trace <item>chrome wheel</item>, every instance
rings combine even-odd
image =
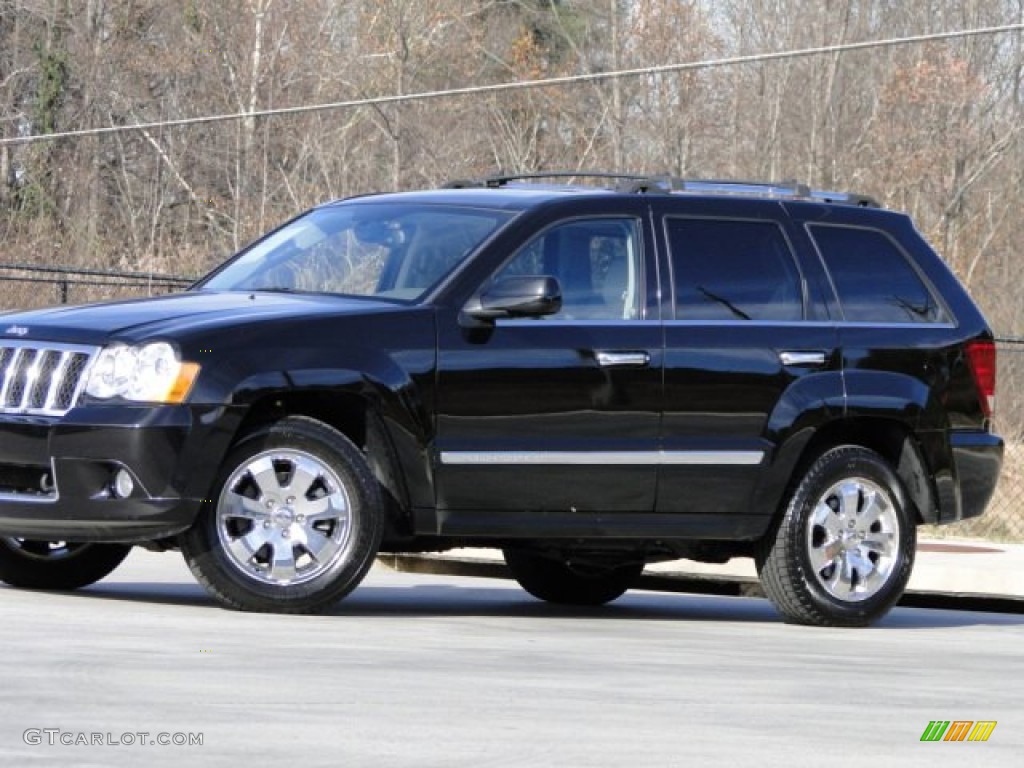
[[[334,470],[312,454],[293,449],[263,451],[249,458],[234,471],[224,485],[216,509],[216,527],[218,538],[229,563],[248,577],[262,583],[275,586],[302,584],[317,578],[346,556],[352,540],[352,503],[345,485]]]
[[[860,627],[876,622],[898,602],[911,575],[916,545],[914,508],[907,503],[903,483],[885,457],[860,445],[840,445],[824,451],[810,464],[787,500],[784,513],[754,549],[758,572],[767,596],[787,621],[810,625]]]
[[[871,598],[887,585],[896,563],[900,542],[896,507],[890,495],[883,487],[865,477],[848,477],[831,486],[819,497],[808,520],[806,542],[811,567],[817,580],[827,593],[838,600],[859,602]]]
[[[328,608],[354,590],[372,566],[385,530],[385,514],[379,485],[362,450],[341,433],[326,424],[304,416],[288,416],[242,435],[225,459],[211,492],[212,500],[201,509],[193,526],[181,537],[181,549],[189,568],[211,595],[224,606],[238,610],[289,613],[315,613]]]

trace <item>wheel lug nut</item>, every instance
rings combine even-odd
[[[266,500],[265,505],[268,509],[272,509],[274,506],[274,501],[272,500]]]
[[[285,502],[289,505],[293,504],[295,501],[295,497],[288,497]]]
[[[281,536],[286,539],[289,538],[289,532],[287,528],[282,530]]]
[[[303,523],[305,520],[305,516],[301,514],[300,514],[296,517],[296,521],[299,523]]]
[[[264,521],[263,523],[263,527],[266,528],[270,528],[271,526],[271,522],[269,521]]]

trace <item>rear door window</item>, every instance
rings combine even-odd
[[[677,320],[720,321],[752,321],[773,322],[802,320],[804,314],[802,280],[787,239],[778,224],[764,221],[667,217],[664,222],[671,255]]]

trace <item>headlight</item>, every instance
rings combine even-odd
[[[85,391],[88,395],[101,399],[117,397],[139,402],[178,403],[185,401],[199,371],[198,364],[181,361],[175,349],[167,342],[157,342],[138,346],[112,345],[102,349],[94,362]]]

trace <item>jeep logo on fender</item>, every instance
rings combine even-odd
[[[15,335],[20,337],[24,337],[29,333],[29,329],[27,327],[16,325],[12,325],[5,329],[4,333],[7,335]]]

